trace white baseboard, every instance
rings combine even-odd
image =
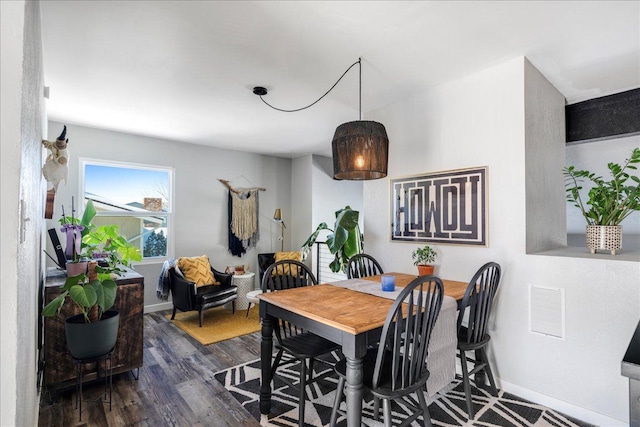
[[[602,427],[614,427],[629,426],[629,422],[624,422],[590,410],[549,396],[505,381],[496,377],[495,380],[498,388],[526,400],[542,405],[566,415],[591,424]],[[462,375],[460,360],[456,357],[456,374]]]
[[[171,309],[173,308],[173,304],[170,302],[166,302],[162,303],[144,306],[144,313],[150,313],[164,310]]]
[[[542,394],[502,380],[498,380],[501,389],[522,398],[547,407],[582,421],[602,427],[608,427],[629,426],[628,422],[621,421],[576,405]]]

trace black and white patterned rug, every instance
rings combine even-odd
[[[472,386],[473,401],[476,413],[474,421],[467,421],[465,396],[461,378],[457,378],[451,385],[428,401],[433,426],[547,426],[568,427],[589,425],[539,405],[529,402],[511,394],[500,391],[498,397],[494,397],[486,390]],[[234,397],[248,411],[264,426],[273,427],[298,426],[298,406],[297,390],[280,379],[280,375],[285,376],[296,385],[299,377],[298,364],[279,368],[272,390],[272,408],[269,417],[260,414],[259,405],[260,377],[260,359],[216,373],[215,377]],[[307,387],[307,399],[305,409],[305,426],[314,427],[328,427],[338,378],[329,377]],[[363,406],[363,424],[373,427],[383,426],[381,422],[373,420],[373,397],[365,395]],[[392,404],[393,424],[398,424],[406,415],[406,407]],[[338,417],[338,426],[346,426],[345,417]],[[421,416],[412,426],[420,426],[422,422]],[[324,367],[317,362],[314,367]]]

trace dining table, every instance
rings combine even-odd
[[[276,319],[284,319],[305,330],[316,334],[341,345],[341,350],[346,360],[346,382],[345,391],[347,427],[361,426],[363,387],[363,364],[362,359],[370,346],[374,346],[379,342],[383,325],[394,300],[361,290],[355,290],[360,284],[376,282],[380,284],[382,275],[377,275],[333,284],[329,283],[264,293],[260,294],[261,340],[261,368],[260,413],[269,415],[271,407],[271,368],[273,353],[273,332]],[[442,279],[445,295],[459,302],[465,294],[468,283],[451,280]],[[402,288],[415,279],[416,275],[392,272],[384,275],[394,275],[396,288]],[[455,363],[455,351],[452,362]],[[357,285],[351,288],[350,283]]]

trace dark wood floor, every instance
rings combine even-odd
[[[202,345],[165,319],[166,311],[144,315],[144,366],[140,368],[138,381],[129,372],[113,377],[113,403],[111,412],[107,404],[85,403],[83,407],[82,422],[78,422],[78,412],[75,408],[75,391],[62,392],[51,404],[48,395],[44,392],[39,415],[39,426],[189,426],[254,427],[260,424],[236,402],[212,374],[233,366],[259,358],[260,344],[260,332],[206,346]],[[101,390],[101,385],[85,386],[84,394],[87,398]]]

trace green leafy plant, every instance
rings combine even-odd
[[[74,244],[74,261],[91,258],[100,253],[106,261],[107,265],[97,267],[97,273],[112,273],[121,274],[124,270],[119,266],[130,266],[132,261],[142,261],[142,255],[139,249],[129,243],[125,236],[121,235],[119,226],[114,224],[108,225],[104,225],[96,227],[92,222],[97,213],[93,204],[92,200],[88,200],[81,219],[76,218],[72,215],[71,217],[63,215],[60,220],[61,225],[78,225],[82,226],[80,252],[76,253]]]
[[[437,252],[427,245],[421,248],[418,248],[412,252],[412,257],[414,261],[414,265],[428,265],[433,264],[437,256]]]
[[[346,207],[335,212],[336,219],[333,229],[329,228],[325,222],[321,223],[302,246],[303,259],[305,259],[318,237],[319,233],[323,230],[327,230],[331,232],[326,239],[327,245],[331,253],[335,256],[333,261],[328,265],[333,272],[346,271],[346,267],[349,259],[354,255],[362,252],[362,235],[358,224],[359,216],[359,212],[354,210],[349,206]]]
[[[140,249],[130,244],[126,238],[120,234],[119,225],[103,225],[93,229],[83,237],[83,243],[93,255],[95,253],[106,254],[108,267],[97,267],[97,272],[112,272],[119,274],[124,271],[118,267],[122,265],[129,267],[131,261],[139,261],[143,258]]]
[[[614,163],[607,163],[612,179],[608,181],[587,170],[576,170],[574,166],[564,167],[563,172],[565,181],[566,199],[579,209],[589,225],[597,225],[614,226],[618,225],[633,212],[640,210],[640,177],[628,174],[628,170],[637,170],[635,164],[640,163],[640,148],[635,148],[622,165]],[[588,192],[587,209],[580,193],[586,181],[592,185]]]
[[[117,285],[111,278],[89,281],[84,274],[68,277],[61,289],[61,294],[43,308],[41,316],[50,317],[58,314],[65,303],[68,297],[78,306],[85,319],[85,323],[99,321],[104,313],[114,305],[117,292]]]

